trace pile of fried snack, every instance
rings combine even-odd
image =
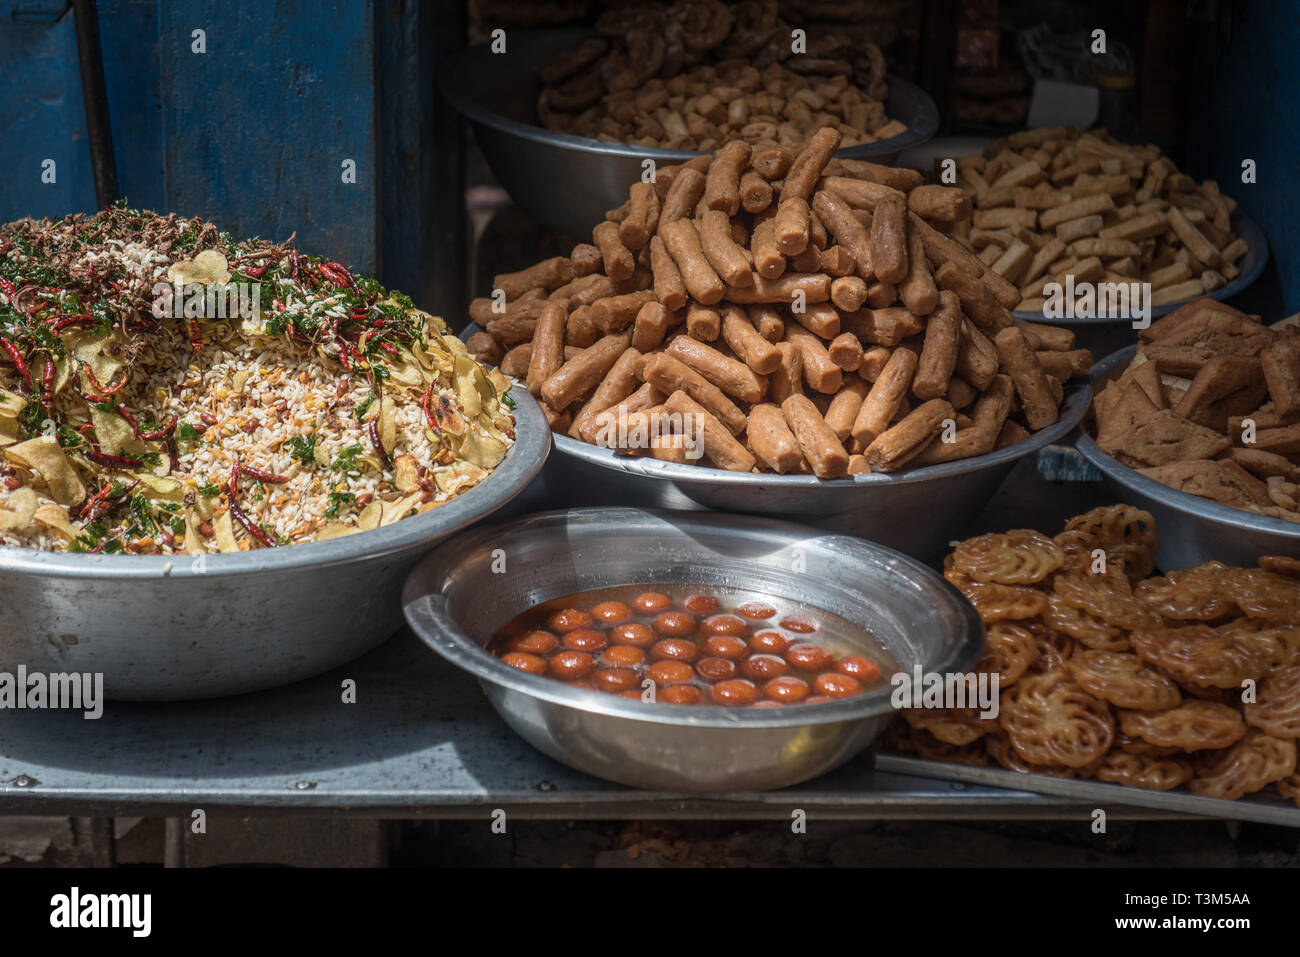
[[[1085,132],[1055,126],[1020,132],[990,144],[981,155],[957,159],[958,180],[975,204],[969,230],[957,233],[993,272],[1019,288],[1024,298],[1020,310],[1041,311],[1047,283],[1064,285],[1069,274],[1075,283],[1150,282],[1153,307],[1183,301],[1216,290],[1239,275],[1237,264],[1248,248],[1230,229],[1230,217],[1237,204],[1209,180],[1199,185],[1153,145],[1133,146],[1118,143],[1102,129]]]
[[[1172,488],[1222,504],[1277,518],[1300,521],[1300,326],[1293,319],[1271,327],[1218,301],[1203,299],[1187,304],[1141,331],[1137,354],[1120,376],[1098,392],[1094,403],[1097,446],[1124,464]]]
[[[794,50],[791,25],[782,19],[775,0],[742,3],[733,7],[716,0],[680,0],[667,6],[640,4],[610,10],[597,21],[597,35],[560,54],[540,73],[544,85],[538,99],[538,117],[547,129],[608,141],[652,147],[712,151],[733,137],[755,144],[800,144],[822,125],[839,129],[847,146],[890,138],[908,130],[904,123],[887,118],[883,102],[887,94],[884,56],[874,43],[852,46],[838,32],[821,32],[807,39],[807,49]]]
[[[1300,806],[1300,776],[1296,772],[1296,740],[1300,735],[1300,559],[1262,556],[1259,568],[1235,568],[1215,563],[1151,578],[1158,543],[1153,516],[1127,505],[1104,506],[1071,520],[1054,540],[1030,529],[983,535],[959,543],[945,562],[945,576],[975,607],[987,626],[985,654],[975,670],[998,675],[1002,691],[997,718],[981,719],[977,709],[908,709],[891,733],[895,748],[928,758],[979,765],[994,761],[1009,770],[1097,780],[1157,790],[1185,787],[1198,795],[1234,800],[1272,785]]]
[[[649,421],[656,435],[688,416],[703,424],[704,455],[718,469],[814,474],[823,478],[954,461],[1015,443],[1057,421],[1067,379],[1087,374],[1092,358],[1066,329],[1013,322],[1020,294],[946,233],[970,214],[969,200],[960,188],[926,185],[915,171],[831,158],[841,141],[839,131],[825,127],[800,149],[729,142],[715,154],[657,171],[654,182],[633,184],[628,201],[593,229],[593,243],[495,280],[493,297],[473,301],[470,316],[487,330],[469,339],[470,352],[521,379],[541,401],[555,431],[592,443],[613,420]],[[665,441],[634,451],[682,462],[681,444]]]

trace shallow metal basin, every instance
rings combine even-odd
[[[521,736],[554,759],[596,776],[637,787],[674,791],[753,791],[788,786],[833,769],[871,745],[893,715],[888,685],[847,700],[760,710],[652,704],[573,687],[514,669],[483,649],[500,626],[536,604],[573,593],[620,584],[676,582],[741,588],[807,603],[857,623],[874,635],[908,674],[917,663],[929,672],[966,672],[975,663],[983,646],[983,625],[967,602],[933,570],[895,551],[854,538],[760,518],[712,513],[677,513],[621,508],[595,508],[541,513],[510,524],[475,529],[445,543],[414,570],[402,596],[408,623],[426,644],[477,679],[500,716]]]

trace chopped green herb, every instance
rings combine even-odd
[[[357,469],[356,457],[364,452],[363,446],[359,444],[355,444],[342,449],[332,462],[332,468],[336,470],[345,472]]]
[[[316,436],[312,434],[307,436],[293,436],[289,441],[291,452],[291,458],[309,465],[314,464],[315,458]]]
[[[356,500],[356,494],[348,492],[330,492],[328,496],[328,506],[324,513],[327,518],[333,519],[338,517],[341,506],[354,504]]]
[[[129,508],[137,526],[144,532],[151,535],[157,531],[157,525],[150,510],[152,503],[142,495],[138,495],[131,498]]]

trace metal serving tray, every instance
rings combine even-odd
[[[1026,790],[1109,811],[1116,807],[1138,807],[1167,812],[1277,825],[1300,828],[1300,808],[1274,794],[1255,795],[1234,801],[1199,796],[1182,791],[1156,791],[1089,780],[1065,779],[1045,775],[1020,773],[997,767],[978,767],[889,754],[877,755],[876,766],[880,771],[959,782],[973,785]]]

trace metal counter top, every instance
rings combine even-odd
[[[496,717],[474,681],[429,652],[407,631],[376,651],[335,672],[279,690],[207,702],[166,705],[108,703],[100,720],[85,720],[79,712],[11,711],[0,728],[0,812],[15,814],[119,816],[150,815],[186,816],[199,807],[209,813],[314,813],[396,818],[488,818],[498,807],[513,817],[543,819],[789,819],[795,808],[822,819],[1013,818],[1087,820],[1091,809],[1043,795],[876,772],[867,756],[808,784],[777,792],[729,795],[718,799],[628,789],[577,773],[532,750]],[[342,683],[356,681],[356,704],[342,703]],[[1129,817],[1169,817],[1134,809]]]
[[[210,701],[172,704],[107,703],[98,721],[70,711],[8,711],[0,722],[0,814],[112,816],[149,815],[187,816],[195,809],[221,814],[351,815],[376,818],[484,818],[499,808],[520,819],[789,819],[797,808],[813,819],[1020,819],[1089,821],[1093,808],[1067,798],[958,782],[946,782],[874,770],[869,755],[809,783],[775,792],[731,794],[714,798],[632,790],[575,772],[532,749],[498,719],[473,679],[459,672],[404,631],[370,654],[329,674],[277,690]],[[1023,466],[964,534],[1012,522],[1050,525],[1105,500],[1098,483],[1047,483]],[[1186,816],[1136,808],[1107,808],[1115,819],[1168,819]],[[514,510],[534,510],[544,504],[544,489],[531,490]],[[343,703],[345,680],[355,681],[355,703]]]

